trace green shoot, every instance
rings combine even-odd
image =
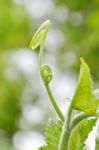
[[[68,107],[65,117],[63,115],[53,95],[49,85],[52,80],[53,76],[52,70],[50,66],[47,64],[42,64],[43,52],[43,48],[46,38],[50,24],[50,20],[46,20],[40,27],[34,35],[31,41],[30,46],[32,49],[36,49],[39,45],[40,48],[39,57],[40,70],[40,74],[46,89],[47,93],[54,108],[59,117],[59,121],[54,121],[54,120],[47,124],[46,133],[46,143],[42,148],[41,146],[40,150],[83,150],[85,143],[86,140],[89,134],[95,125],[98,117],[99,115],[99,89],[94,91],[89,67],[86,63],[82,57],[81,60],[81,66],[79,78],[76,90],[75,91],[74,95]],[[73,117],[73,111],[77,109],[77,113],[76,117]]]
[[[43,48],[44,44],[48,31],[49,27],[51,23],[50,24],[50,20],[48,20],[44,22],[37,31],[34,35],[30,43],[30,47],[34,50],[35,49],[39,46],[40,46],[39,58],[40,72],[41,76],[47,92],[50,99],[54,108],[58,115],[61,120],[64,121],[64,117],[57,103],[56,102],[54,97],[49,86],[49,84],[52,79],[52,71],[49,65],[45,64],[42,65],[43,52]]]

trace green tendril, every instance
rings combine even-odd
[[[52,71],[50,66],[46,64],[42,65],[43,51],[44,44],[48,31],[49,27],[51,23],[50,24],[50,20],[48,20],[44,22],[39,28],[34,35],[30,43],[30,48],[34,49],[33,50],[37,48],[39,45],[40,47],[39,58],[40,72],[43,82],[46,88],[47,93],[50,99],[53,106],[59,117],[62,121],[64,121],[64,117],[59,107],[56,102],[49,86],[49,84],[52,79]]]
[[[43,65],[42,65],[40,70],[41,76],[43,80],[44,84],[48,85],[52,79],[52,71],[50,66],[46,64],[45,64]]]
[[[40,68],[42,64],[43,50],[44,44],[48,31],[49,27],[51,23],[50,20],[48,20],[44,22],[39,28],[34,35],[30,43],[30,48],[34,49],[33,50],[37,48],[39,45],[40,47],[39,58],[39,62]]]
[[[51,82],[53,75],[52,74],[52,70],[50,66],[46,64],[45,64],[41,66],[40,73],[43,81],[48,95],[54,108],[62,122],[64,121],[64,117],[58,105],[55,100],[49,85],[50,81]]]

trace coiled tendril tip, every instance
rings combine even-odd
[[[42,41],[44,44],[46,36],[50,25],[51,24],[50,20],[46,20],[38,29],[32,38],[31,42],[30,43],[30,48],[32,48],[34,50],[35,49],[42,44]]]
[[[50,20],[46,20],[39,28],[34,35],[30,43],[29,47],[33,49],[33,50],[37,48],[39,46],[40,46],[39,59],[39,63],[41,67],[42,64],[43,50],[44,43],[48,32],[49,27],[51,23]]]
[[[51,81],[53,76],[52,74],[52,70],[50,66],[46,64],[45,64],[43,65],[42,65],[40,70],[41,76],[44,82],[44,84],[48,85]]]

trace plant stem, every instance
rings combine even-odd
[[[50,88],[49,85],[44,84],[46,88],[47,92],[48,95],[54,108],[57,113],[59,117],[62,121],[63,122],[64,121],[64,117],[60,109],[55,100]]]
[[[41,68],[42,63],[43,51],[43,44],[42,42],[40,46],[39,59],[39,65]]]
[[[48,26],[43,36],[42,35],[42,40],[40,44],[40,48],[39,57],[39,65],[41,68],[43,55],[44,48],[44,44],[46,37],[49,27],[50,26]]]
[[[78,123],[84,119],[89,118],[87,117],[92,117],[92,116],[84,113],[82,114],[80,114],[75,117],[72,122],[70,126],[71,131]]]
[[[67,150],[68,144],[70,133],[70,122],[72,111],[72,101],[69,105],[66,115],[65,120],[64,122],[62,131],[60,140],[59,145],[59,146],[58,150]]]

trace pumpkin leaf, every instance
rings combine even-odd
[[[85,119],[80,122],[73,130],[71,133],[70,140],[69,138],[68,150],[83,150],[85,144],[86,138],[87,140],[88,135],[91,131],[95,125],[97,119],[93,118],[89,118],[91,119]]]
[[[73,98],[72,103],[74,108],[87,113],[88,114],[94,115],[98,115],[99,103],[99,101],[97,97],[96,98],[93,92],[93,86],[91,77],[89,68],[88,66],[82,58],[81,59],[81,64],[82,62],[81,66],[79,78],[77,87]]]

